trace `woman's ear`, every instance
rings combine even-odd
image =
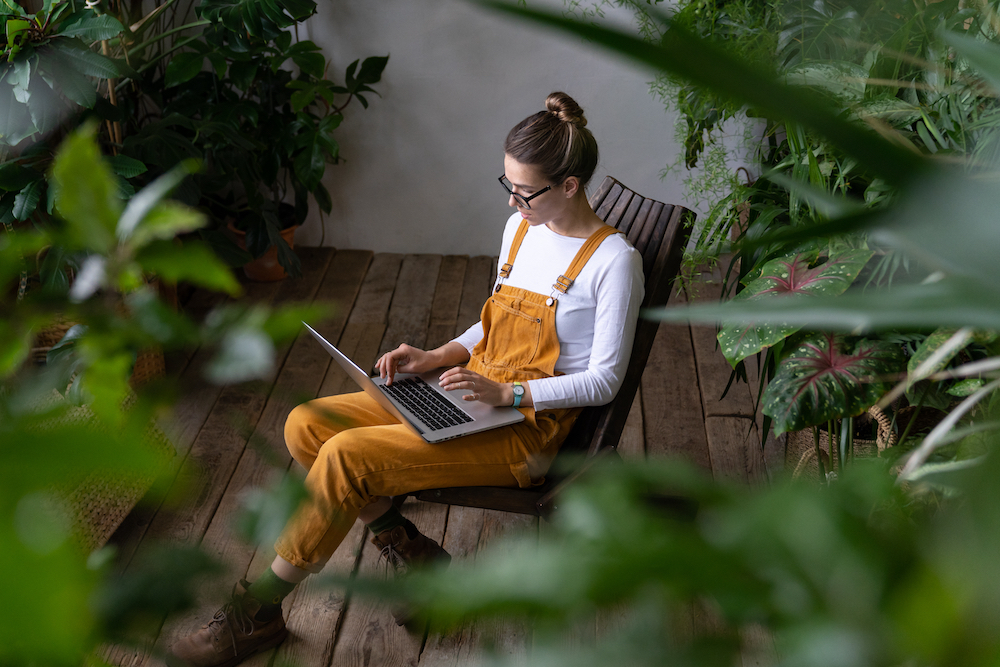
[[[578,192],[580,184],[579,177],[571,176],[564,181],[563,186],[563,190],[566,198],[572,198]]]

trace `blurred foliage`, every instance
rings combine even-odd
[[[456,562],[446,571],[424,573],[410,583],[410,593],[438,627],[456,627],[471,616],[527,619],[536,635],[526,664],[550,666],[593,665],[734,665],[750,659],[766,664],[820,667],[895,665],[992,665],[1000,658],[1000,568],[994,558],[1000,518],[994,499],[1000,459],[993,455],[984,466],[952,475],[951,483],[962,491],[963,502],[945,502],[926,482],[905,487],[894,484],[885,461],[865,460],[831,487],[792,481],[761,490],[715,482],[683,466],[651,463],[611,467],[565,495],[549,531],[480,553],[474,562]],[[496,657],[486,664],[514,664],[518,661]]]
[[[212,568],[204,554],[171,548],[131,567],[127,579],[112,578],[113,552],[106,550],[87,557],[72,533],[67,495],[95,473],[121,479],[149,479],[163,471],[163,458],[144,446],[151,420],[168,413],[176,392],[171,379],[165,377],[134,390],[128,383],[138,351],[151,348],[167,351],[203,347],[215,351],[207,370],[209,380],[236,382],[268,376],[273,366],[275,344],[293,338],[305,320],[324,316],[316,307],[293,304],[271,310],[232,303],[218,307],[200,323],[166,305],[146,279],[187,283],[237,296],[242,290],[228,268],[201,241],[176,238],[205,224],[202,214],[165,197],[196,164],[186,164],[156,180],[127,200],[121,199],[110,164],[100,155],[92,125],[71,133],[54,158],[49,176],[57,224],[0,234],[0,545],[0,568],[9,574],[0,596],[0,664],[80,665],[103,638],[116,638],[181,606],[190,600],[189,578]],[[49,246],[74,257],[80,270],[72,284],[42,285],[18,294],[19,275],[39,250]],[[35,333],[57,321],[77,322],[71,334],[49,354],[49,364],[37,365],[30,356]],[[75,403],[86,404],[90,417],[80,420]]]

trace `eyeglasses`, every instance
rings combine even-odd
[[[504,188],[515,200],[519,205],[526,209],[530,210],[529,201],[548,191],[553,187],[551,185],[547,186],[535,193],[529,196],[525,196],[515,193],[512,188],[512,185],[505,175],[502,175],[498,180]]]

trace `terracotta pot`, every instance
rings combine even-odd
[[[276,246],[271,246],[261,257],[253,259],[243,267],[244,273],[248,279],[259,282],[270,282],[280,280],[287,277],[287,273],[278,261]],[[234,236],[237,244],[243,249],[247,249],[245,241],[245,232],[236,228],[233,222],[229,222],[228,229]],[[298,225],[281,230],[280,235],[290,247],[294,249],[294,235]]]

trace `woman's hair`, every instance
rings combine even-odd
[[[543,175],[553,183],[560,184],[570,177],[575,176],[580,180],[581,190],[588,183],[596,168],[598,160],[598,146],[592,134],[586,127],[587,122],[582,110],[575,100],[563,92],[552,92],[546,99],[546,110],[533,114],[514,127],[508,134],[504,144],[505,153],[519,162],[539,169]]]

